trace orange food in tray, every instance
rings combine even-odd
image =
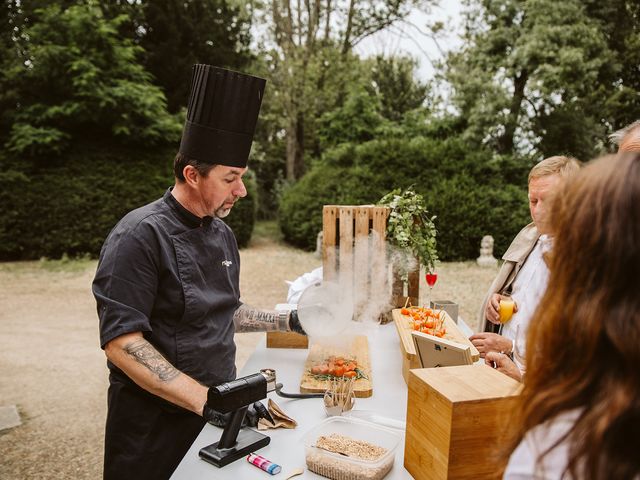
[[[314,377],[322,380],[329,379],[332,377],[361,378],[366,378],[366,375],[358,367],[357,361],[354,359],[347,359],[343,357],[331,356],[324,361],[311,367],[310,372]]]
[[[442,338],[446,333],[446,329],[444,325],[445,321],[445,316],[444,311],[431,309],[426,307],[412,307],[406,308],[402,308],[400,313],[405,316],[410,317],[413,330],[415,330]]]

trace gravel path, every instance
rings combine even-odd
[[[89,287],[96,267],[94,261],[0,263],[0,406],[17,405],[23,425],[0,432],[0,479],[95,479],[101,477],[104,420],[106,412],[107,372],[104,355],[99,347],[95,304]],[[284,282],[320,266],[321,260],[313,255],[282,245],[272,234],[258,235],[249,248],[241,251],[241,288],[244,302],[261,308],[272,308],[277,303],[286,302],[287,286]],[[441,264],[439,278],[433,290],[433,298],[454,300],[459,303],[461,315],[467,320],[474,320],[482,298],[497,270],[478,268],[473,262]],[[237,334],[238,352],[237,365],[242,366],[263,334]],[[420,296],[426,301],[428,288],[423,284]]]

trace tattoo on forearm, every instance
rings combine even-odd
[[[165,382],[169,382],[178,376],[181,373],[173,366],[146,340],[139,340],[126,345],[124,349],[126,353],[133,357],[136,361],[144,366],[157,376],[160,381]]]
[[[234,314],[234,322],[235,328],[237,333],[254,332],[277,331],[286,330],[286,325],[280,313],[276,311],[262,310],[246,305],[241,305]]]

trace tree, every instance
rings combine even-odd
[[[381,100],[381,115],[391,121],[397,122],[401,121],[407,112],[422,107],[427,99],[429,92],[428,86],[416,80],[414,75],[416,67],[416,61],[409,57],[389,57],[377,56],[373,62],[371,70],[371,83],[370,92]]]
[[[603,130],[596,117],[584,116],[585,109],[593,111],[603,106],[594,95],[594,86],[611,68],[609,64],[613,56],[599,22],[590,16],[584,2],[577,0],[558,2],[550,0],[485,0],[471,4],[466,14],[465,48],[448,56],[446,77],[453,86],[453,102],[467,123],[466,136],[474,142],[486,144],[503,154],[548,151],[551,144],[555,154],[565,152],[589,156],[594,153],[598,138],[602,138]],[[562,130],[562,142],[558,142],[558,134]]]
[[[185,107],[188,99],[192,64],[201,63],[241,70],[247,66],[252,57],[249,51],[251,19],[252,11],[250,5],[246,11],[234,0],[144,0],[138,2],[124,2],[120,0],[102,1],[102,7],[108,17],[113,18],[123,13],[129,16],[131,23],[124,26],[126,35],[144,49],[142,63],[163,89],[167,98],[169,111],[174,113]]]
[[[37,21],[25,21],[23,33],[16,41],[18,51],[6,76],[7,84],[16,91],[18,100],[11,119],[12,125],[6,147],[16,154],[62,153],[72,140],[114,138],[123,142],[157,144],[178,140],[180,133],[180,123],[167,113],[165,98],[160,89],[151,83],[151,77],[137,61],[141,48],[119,35],[118,28],[128,19],[122,15],[109,21],[103,17],[100,9],[90,3],[63,8],[56,4],[36,11]]]
[[[322,109],[327,106],[326,98],[322,98],[326,86],[333,88],[332,99],[344,99],[344,78],[349,76],[349,69],[353,64],[351,53],[354,46],[370,35],[386,28],[406,17],[414,5],[428,3],[418,0],[309,0],[294,2],[290,0],[270,0],[268,4],[269,24],[272,42],[269,52],[272,66],[270,72],[277,98],[286,119],[286,178],[293,181],[304,173],[304,154],[306,145],[307,121],[330,108]]]

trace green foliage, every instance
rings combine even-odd
[[[499,153],[510,154],[517,152],[549,155],[564,152],[588,158],[601,148],[607,122],[603,116],[603,100],[615,90],[616,54],[610,49],[599,20],[592,17],[581,0],[554,1],[550,0],[498,0],[489,2],[469,2],[472,6],[466,13],[465,48],[451,54],[447,60],[446,77],[453,86],[453,102],[467,122],[466,138],[475,143],[487,145]]]
[[[88,2],[64,9],[55,4],[35,12],[37,21],[26,22],[17,29],[22,32],[16,41],[15,55],[3,81],[20,101],[12,110],[10,121],[12,126],[6,146],[13,154],[39,155],[64,152],[74,140],[92,138],[100,139],[113,138],[133,144],[159,145],[178,141],[181,129],[180,121],[167,113],[165,97],[160,89],[151,83],[151,77],[137,61],[142,51],[131,39],[122,38],[117,30],[128,19],[123,15],[110,20],[104,18],[99,8]]]
[[[249,173],[243,178],[247,192],[247,196],[237,201],[230,213],[224,220],[233,231],[239,247],[242,248],[247,246],[252,236],[256,220],[257,204],[257,186],[255,176]]]
[[[428,86],[418,81],[413,77],[417,65],[416,61],[409,57],[389,57],[377,56],[371,66],[371,81],[369,89],[370,95],[380,101],[380,114],[385,118],[394,122],[400,122],[408,112],[422,107],[427,99],[429,91]]]
[[[125,14],[130,20],[119,29],[145,50],[140,62],[153,76],[157,84],[161,86],[167,99],[169,111],[175,113],[185,108],[189,93],[192,64],[202,63],[244,71],[251,58],[249,49],[252,5],[248,4],[243,7],[240,2],[225,0],[143,0],[134,2],[101,2],[101,7],[107,18],[115,18]]]
[[[412,186],[423,197],[430,213],[436,216],[434,223],[438,232],[438,254],[443,261],[477,258],[481,237],[489,233],[494,236],[497,254],[503,252],[517,232],[530,221],[527,208],[526,179],[530,165],[520,160],[504,156],[493,156],[489,151],[468,146],[459,138],[436,139],[423,137],[416,137],[409,140],[398,138],[377,139],[359,145],[343,144],[327,153],[300,181],[285,191],[280,204],[279,222],[286,241],[309,250],[314,248],[317,233],[322,230],[322,206],[326,204],[371,204],[393,189],[405,189]]]
[[[436,229],[434,224],[435,216],[429,216],[423,196],[409,188],[403,191],[396,189],[382,197],[378,204],[391,208],[387,224],[387,240],[401,249],[409,252],[430,272],[434,271],[435,265],[438,258],[436,248]],[[405,268],[404,276],[408,275],[409,271]]]
[[[337,167],[324,164],[317,164],[302,178],[294,185],[285,190],[281,199],[278,219],[280,227],[286,241],[296,246],[310,250],[315,248],[316,236],[322,229],[322,206],[328,204],[340,204],[353,205],[362,203],[373,204],[382,196],[375,191],[371,191],[367,186],[373,179],[371,174],[364,169],[354,168]]]
[[[331,111],[324,114],[320,120],[319,135],[321,148],[325,148],[342,143],[360,143],[373,139],[377,130],[385,120],[380,113],[381,107],[380,99],[372,96],[361,85],[356,85],[350,91],[343,105]]]
[[[3,214],[0,218],[0,260],[36,259],[42,257],[59,258],[65,254],[72,257],[87,254],[96,257],[109,231],[127,212],[159,198],[173,182],[172,161],[175,154],[173,148],[154,151],[91,147],[76,148],[65,159],[64,164],[33,167],[15,157],[0,158],[0,180],[3,184],[0,196]],[[247,186],[250,195],[237,203],[228,219],[240,245],[246,245],[250,238],[255,218],[255,198],[252,194],[255,188],[250,180]],[[20,165],[20,171],[13,165]]]

